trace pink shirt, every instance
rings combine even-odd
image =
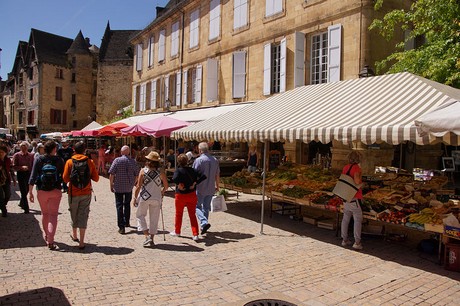
[[[352,167],[350,172],[349,175],[349,177],[350,175],[353,179],[356,173],[361,173],[362,170],[358,164],[348,164],[346,165],[345,165],[342,171],[342,174],[346,174],[350,168],[350,166]],[[360,188],[355,195],[354,198],[359,199],[363,199],[362,189]]]

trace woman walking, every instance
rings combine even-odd
[[[160,160],[160,155],[156,152],[150,152],[146,157],[147,161],[145,167],[141,169],[138,178],[133,201],[133,206],[137,206],[136,217],[138,225],[138,231],[142,231],[145,237],[145,240],[143,244],[144,247],[150,246],[154,246],[154,235],[157,234],[159,219],[163,196],[168,187],[168,184],[165,173],[159,170]],[[147,227],[146,217],[148,212],[149,216],[149,224]]]
[[[177,164],[179,166],[175,170],[172,181],[176,184],[175,197],[175,231],[169,234],[173,236],[180,236],[182,223],[184,207],[187,207],[187,209],[191,225],[194,242],[198,240],[198,224],[196,214],[197,197],[196,192],[196,185],[206,179],[206,176],[201,174],[191,167],[187,165],[189,161],[187,156],[184,154],[180,154],[177,158]]]
[[[45,235],[45,240],[49,249],[54,251],[57,247],[54,241],[57,226],[59,206],[62,196],[61,190],[63,167],[64,169],[64,163],[62,158],[56,155],[57,151],[57,144],[53,141],[50,140],[45,143],[45,155],[37,157],[34,162],[29,182],[29,199],[31,203],[34,203],[33,186],[37,184],[37,198],[41,208],[42,216],[42,224]]]

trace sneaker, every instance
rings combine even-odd
[[[153,241],[151,237],[147,237],[144,242],[143,245],[145,247],[152,245]]]
[[[362,244],[361,243],[357,243],[355,242],[352,247],[354,248],[352,249],[358,250],[362,250],[363,248]]]
[[[212,226],[208,223],[204,225],[201,231],[201,233],[202,235],[206,233],[209,229],[209,228]]]
[[[193,241],[196,241],[200,238],[198,236],[194,236],[192,237]]]
[[[120,228],[118,231],[118,233],[123,234],[125,234],[125,228]]]
[[[352,244],[350,240],[342,240],[341,246],[342,245],[344,247],[348,246]]]
[[[175,232],[170,232],[169,234],[174,237],[177,237],[181,235],[179,234],[178,234]]]

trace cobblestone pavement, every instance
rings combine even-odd
[[[332,231],[319,228],[275,214],[270,218],[267,210],[265,216],[264,236],[260,234],[260,197],[244,195],[230,201],[228,212],[211,214],[211,230],[197,242],[193,241],[186,213],[181,237],[160,234],[155,237],[156,247],[142,248],[143,238],[134,227],[129,228],[126,235],[120,235],[117,231],[113,194],[109,192],[107,178],[94,185],[97,201],[92,203],[87,235],[87,248],[80,251],[70,237],[70,221],[66,198],[62,199],[56,239],[60,251],[49,251],[43,243],[38,204],[31,204],[31,214],[23,214],[19,208],[17,190],[8,206],[10,212],[8,218],[0,218],[0,305],[52,304],[67,305],[240,305],[259,298],[277,297],[301,305],[379,305],[383,304],[394,305],[458,305],[460,298],[460,273],[447,271],[436,263],[434,259],[404,245],[368,238],[363,243],[365,249],[359,252],[340,246],[340,241]],[[174,209],[172,196],[167,196],[164,202],[165,233],[173,229]],[[133,212],[130,224],[135,224]]]

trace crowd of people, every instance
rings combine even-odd
[[[198,240],[199,234],[204,235],[211,226],[208,220],[212,197],[219,188],[219,162],[209,152],[208,143],[201,143],[193,148],[190,154],[181,154],[177,156],[173,150],[157,152],[148,148],[138,150],[136,146],[124,146],[118,150],[102,145],[98,148],[96,163],[92,160],[84,142],[77,142],[73,146],[65,139],[60,142],[49,140],[43,143],[22,141],[15,145],[0,145],[0,209],[3,217],[8,217],[7,206],[11,193],[11,184],[18,185],[21,197],[19,204],[26,214],[30,212],[30,203],[36,202],[33,191],[34,185],[37,191],[36,196],[41,210],[43,234],[47,246],[51,251],[59,248],[54,240],[58,223],[59,208],[63,194],[67,192],[71,224],[70,239],[77,243],[79,249],[85,249],[85,237],[92,197],[92,182],[99,182],[99,175],[108,175],[110,183],[110,190],[114,193],[117,216],[118,233],[126,234],[125,228],[130,227],[131,205],[136,208],[137,230],[146,236],[142,246],[154,246],[154,237],[157,233],[163,198],[171,182],[175,184],[175,220],[174,231],[169,232],[173,236],[179,236],[181,232],[183,210],[187,208],[192,230],[193,240]],[[176,167],[170,183],[168,181],[164,167]]]

